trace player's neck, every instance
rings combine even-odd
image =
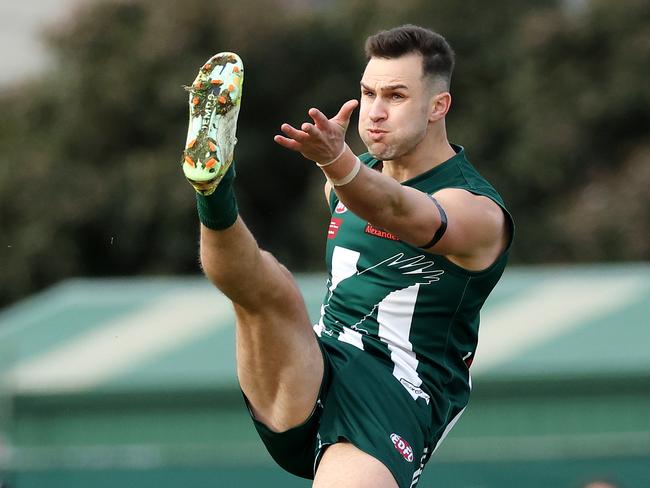
[[[456,154],[448,141],[444,124],[441,127],[430,130],[420,144],[419,144],[408,154],[394,160],[388,160],[383,162],[383,172],[400,182],[404,182],[437,166],[448,160]]]

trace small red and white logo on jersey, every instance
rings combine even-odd
[[[404,459],[410,463],[413,462],[414,457],[413,450],[407,441],[405,440],[399,435],[395,433],[391,433],[390,437],[397,451],[402,455]]]
[[[382,238],[396,241],[400,241],[400,238],[382,229],[375,227],[371,223],[367,223],[365,229],[365,233],[376,236]]]
[[[338,202],[337,206],[335,208],[335,212],[336,214],[340,214],[344,213],[348,210],[346,206],[341,202]]]
[[[330,222],[328,232],[328,239],[332,239],[335,238],[343,222],[343,219],[333,217]]]

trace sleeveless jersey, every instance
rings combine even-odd
[[[341,343],[347,343],[385,363],[388,373],[395,377],[415,401],[431,404],[439,417],[448,418],[467,404],[470,387],[469,368],[477,346],[480,309],[504,271],[510,244],[502,255],[487,269],[477,272],[465,270],[442,256],[433,254],[401,241],[395,236],[356,216],[343,205],[332,190],[330,197],[332,215],[327,238],[326,261],[329,275],[319,323],[314,328],[320,339],[335,347],[348,347]],[[466,158],[463,147],[453,145],[456,155],[438,166],[403,183],[430,194],[445,188],[461,188],[475,194],[487,196],[503,208],[512,231],[512,220],[500,196],[488,181],[479,174]],[[380,162],[367,153],[359,157],[365,165],[373,167]]]

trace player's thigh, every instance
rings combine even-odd
[[[321,460],[317,470],[313,485],[314,488],[398,488],[397,482],[387,467],[378,460],[347,442],[339,442],[328,447]]]
[[[237,324],[236,340],[237,344],[237,368],[240,385],[256,418],[275,431],[287,430],[305,421],[314,408],[323,377],[324,365],[322,354],[310,322],[302,296],[290,273],[275,261],[271,255],[265,253],[265,259],[272,260],[269,265],[278,264],[286,279],[274,285],[279,288],[280,294],[270,294],[268,304],[251,311],[235,304]]]

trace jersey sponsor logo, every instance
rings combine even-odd
[[[390,438],[394,445],[396,449],[402,456],[409,463],[413,462],[414,457],[413,450],[407,441],[405,440],[399,435],[395,433],[390,434]]]
[[[399,380],[403,387],[412,392],[417,397],[423,398],[428,405],[431,397],[420,388],[416,386],[405,378],[400,378]]]
[[[375,227],[371,223],[367,223],[365,229],[365,233],[378,237],[391,240],[397,241],[401,240],[398,237],[391,233],[382,229]]]
[[[343,219],[334,217],[333,217],[332,218],[329,225],[328,234],[328,239],[332,239],[335,238],[343,222]]]
[[[335,212],[336,214],[340,214],[344,213],[348,210],[346,206],[341,202],[338,202],[337,206],[335,208]]]

